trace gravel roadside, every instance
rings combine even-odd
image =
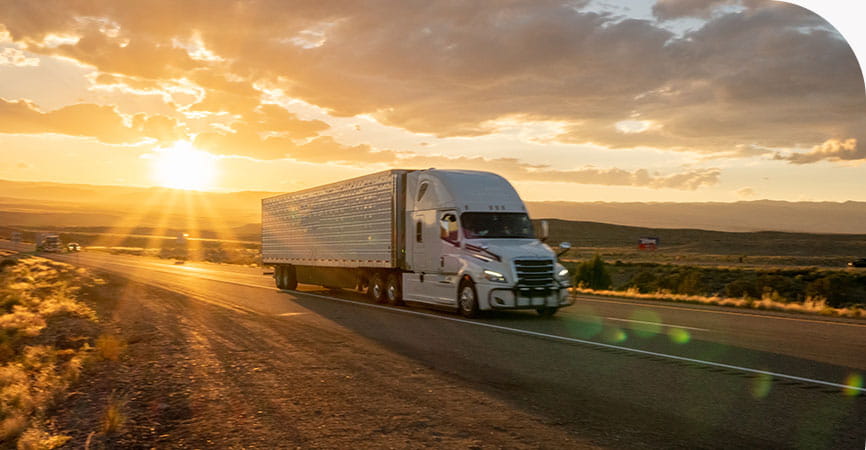
[[[51,424],[53,431],[71,436],[69,448],[393,448],[591,448],[595,445],[459,380],[397,355],[338,326],[324,328],[295,318],[267,316],[204,303],[170,291],[130,281],[117,275],[101,274],[109,283],[85,291],[83,298],[95,308],[108,332],[120,336],[127,345],[119,361],[104,361],[87,367],[79,382],[57,407]],[[123,424],[114,432],[103,432],[105,412],[110,403],[120,408]]]

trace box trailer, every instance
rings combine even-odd
[[[262,200],[262,264],[273,267],[277,288],[292,290],[300,283],[315,284],[333,288],[354,288],[367,292],[374,300],[398,305],[406,301],[456,310],[465,316],[474,316],[479,310],[531,308],[547,316],[570,303],[568,271],[558,263],[551,248],[536,236],[522,200],[504,178],[488,172],[428,169],[424,170],[390,170]]]

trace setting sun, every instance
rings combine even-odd
[[[194,148],[188,141],[178,141],[173,146],[156,150],[156,155],[153,162],[153,177],[161,186],[178,189],[201,190],[212,188],[217,172],[215,157],[208,153]]]

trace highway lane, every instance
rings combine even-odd
[[[764,370],[788,368],[792,362],[782,356],[824,364],[805,366],[792,375],[815,378],[821,375],[820,368],[831,375],[832,381],[839,382],[853,371],[866,372],[866,321],[810,315],[710,306],[579,296],[574,306],[562,309],[554,320],[538,320],[534,312],[508,312],[490,314],[482,319],[486,323],[655,351],[737,365],[752,363]],[[59,255],[58,259],[125,271],[145,269],[167,274],[177,274],[272,289],[274,285],[272,278],[261,274],[263,269],[229,265],[193,263],[175,265],[172,261],[123,255],[110,255],[93,251],[69,255]],[[352,292],[332,292],[313,286],[300,286],[303,291],[362,301],[366,299]],[[770,360],[754,360],[757,351],[776,356]],[[412,308],[432,314],[450,315],[420,308]],[[756,352],[736,352],[730,349],[755,350]],[[828,366],[838,366],[841,370],[827,371]],[[714,343],[715,347],[700,346]]]
[[[546,334],[760,369],[838,383],[863,370],[863,322],[683,305],[647,305],[643,302],[580,298],[579,304],[549,321],[528,313],[496,313],[476,322],[503,328],[491,328],[461,321],[455,316],[415,308],[383,309],[367,304],[345,304],[330,298],[363,302],[359,295],[304,287],[308,292],[280,293],[258,269],[203,264],[176,266],[158,260],[91,253],[74,255],[59,255],[57,259],[110,270],[238,311],[284,317],[289,325],[294,320],[310,321],[321,327],[342,326],[387,348],[508,399],[520,407],[539,411],[578,433],[587,433],[608,444],[611,433],[625,446],[662,444],[751,446],[806,445],[860,448],[863,444],[864,401],[827,386],[759,376],[752,373],[627,352],[610,347],[594,347],[523,334],[518,331]]]

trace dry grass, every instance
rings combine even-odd
[[[18,450],[49,450],[63,446],[67,442],[71,439],[69,436],[61,435],[53,435],[45,431],[38,428],[31,428],[22,434],[17,443]]]
[[[96,322],[95,312],[75,298],[81,286],[96,282],[86,273],[69,265],[38,258],[20,258],[15,265],[7,265],[0,275],[0,442],[28,449],[49,449],[63,445],[69,437],[51,434],[42,427],[48,410],[80,375],[82,366],[89,352],[89,347],[84,339],[71,348],[58,349],[53,346],[58,336],[78,336],[82,326]]]
[[[635,289],[629,289],[624,291],[604,290],[596,290],[577,287],[572,290],[576,293],[648,300],[657,300],[705,304],[777,311],[818,314],[854,318],[866,318],[866,309],[853,307],[845,308],[834,308],[827,305],[825,300],[820,298],[808,298],[803,302],[786,302],[771,293],[763,295],[762,299],[758,300],[743,298],[732,298],[716,296],[709,296],[674,294],[668,291],[660,291],[653,293],[642,293]]]
[[[100,335],[95,342],[95,347],[96,355],[101,358],[106,360],[117,361],[127,346],[122,339],[113,335]]]
[[[124,397],[113,394],[108,398],[108,403],[102,417],[102,431],[107,434],[118,432],[122,429],[126,421],[126,417],[124,411],[126,407],[127,401]]]

